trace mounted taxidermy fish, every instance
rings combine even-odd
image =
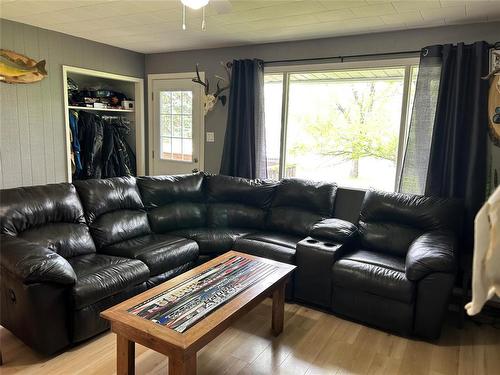
[[[37,62],[34,60],[28,57],[10,50],[0,49],[0,81],[7,83],[32,83],[40,81],[48,75],[48,74],[45,68],[45,60]]]
[[[490,85],[488,103],[488,111],[489,123],[488,125],[490,137],[493,142],[496,146],[500,147],[500,50],[491,50],[491,71],[487,76],[481,78],[490,81]]]

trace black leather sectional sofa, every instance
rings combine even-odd
[[[1,234],[1,277],[0,290],[1,324],[39,352],[50,354],[100,333],[109,327],[99,316],[100,311],[185,271],[197,264],[231,249],[298,265],[287,293],[288,297],[400,334],[431,338],[438,337],[455,275],[455,244],[461,213],[459,202],[434,198],[337,188],[336,184],[311,182],[295,179],[269,182],[198,173],[192,175],[91,180],[3,190],[0,194]]]

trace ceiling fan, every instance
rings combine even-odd
[[[218,14],[225,14],[231,12],[232,8],[231,4],[229,0],[180,0],[183,6],[182,19],[182,29],[186,31],[186,6],[194,10],[202,9],[202,23],[201,28],[204,32],[206,29],[206,24],[205,7],[210,3],[214,8]]]

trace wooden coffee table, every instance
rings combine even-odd
[[[135,342],[145,346],[169,357],[169,375],[186,374],[196,374],[196,360],[197,352],[231,325],[234,321],[257,305],[267,297],[272,297],[272,330],[275,336],[283,331],[285,286],[295,266],[234,251],[230,251],[212,260],[104,311],[100,315],[111,322],[111,329],[117,336],[117,375],[134,374],[135,360]],[[192,307],[201,298],[206,298],[208,291],[201,293],[201,289],[191,292],[195,283],[208,283],[217,276],[205,276],[214,274],[218,275],[223,274],[228,276],[219,277],[219,283],[227,284],[223,292],[213,293],[214,288],[210,289],[213,296],[210,303],[206,303]],[[230,296],[223,304],[213,308],[214,303]],[[226,265],[237,261],[231,270],[226,272]],[[173,309],[171,304],[181,306]],[[233,284],[225,280],[235,280]],[[157,311],[167,311],[163,315]],[[180,312],[171,312],[177,308]]]

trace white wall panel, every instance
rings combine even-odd
[[[143,78],[144,74],[144,55],[110,46],[6,20],[0,18],[0,48],[10,49],[37,60],[46,59],[48,77],[38,83],[23,85],[0,84],[0,188],[6,188],[60,182],[66,180],[65,139],[63,100],[62,65],[69,65]]]

